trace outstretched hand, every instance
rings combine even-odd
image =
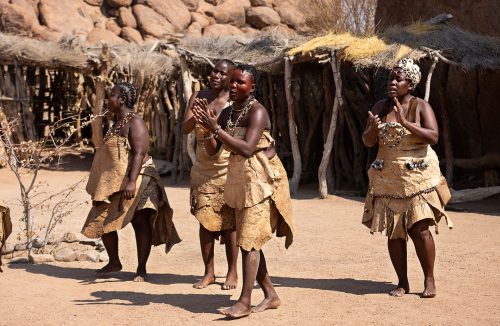
[[[218,125],[217,121],[217,117],[214,111],[208,108],[208,103],[206,99],[196,99],[192,110],[195,118],[198,124],[207,131],[212,132],[216,130]]]
[[[368,123],[373,130],[378,130],[379,126],[381,122],[381,121],[378,115],[372,115],[374,114],[370,111],[368,111]]]
[[[397,98],[398,97],[394,97],[392,98],[395,105],[394,104],[393,109],[395,113],[398,124],[399,122],[402,126],[406,126],[407,123],[402,106]]]

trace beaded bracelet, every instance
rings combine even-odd
[[[212,133],[208,134],[210,135],[204,135],[203,139],[204,141],[208,140],[212,138],[214,138],[214,134]]]
[[[219,125],[217,125],[217,127],[212,135],[213,135],[214,139],[218,139],[219,135],[219,130],[220,132],[221,126]]]

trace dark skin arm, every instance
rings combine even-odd
[[[132,199],[134,196],[136,188],[136,181],[139,175],[144,159],[147,154],[149,143],[149,135],[144,121],[140,117],[135,117],[129,122],[128,137],[131,148],[132,159],[131,162],[131,167],[129,173],[129,180],[124,189],[124,195],[125,199]]]
[[[247,132],[244,139],[238,139],[232,136],[221,128],[220,127],[218,140],[226,145],[230,151],[247,158],[252,156],[259,141],[265,129],[269,129],[270,121],[267,111],[260,103],[256,102],[247,114]],[[207,131],[214,132],[217,128],[219,122],[215,117],[212,112],[204,110],[202,108],[194,107],[194,113],[198,121]],[[220,146],[214,139],[205,140],[205,150],[211,155],[216,154]],[[227,119],[227,113],[220,116],[220,122],[223,123],[222,119]]]
[[[425,100],[418,99],[418,103],[416,115],[416,122],[413,123],[406,120],[403,109],[397,98],[393,98],[394,104],[395,104],[393,109],[396,114],[397,121],[414,135],[420,138],[423,142],[434,146],[438,141],[438,125],[433,111],[430,105]]]

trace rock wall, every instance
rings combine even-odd
[[[242,35],[254,36],[259,33],[272,31],[281,34],[290,35],[306,32],[305,20],[301,12],[288,0],[56,0],[0,0],[0,31],[47,40],[57,41],[65,35],[81,35],[91,44],[97,44],[103,41],[109,44],[118,44],[128,42],[139,43],[174,37],[207,35],[211,36]]]

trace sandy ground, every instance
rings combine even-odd
[[[169,179],[165,179],[166,190],[174,210],[176,225],[183,241],[166,256],[163,247],[154,247],[149,261],[150,283],[135,283],[130,281],[137,264],[133,228],[128,226],[120,232],[120,256],[125,269],[114,278],[96,281],[93,271],[103,263],[55,263],[42,265],[20,264],[6,265],[0,277],[0,325],[59,324],[83,325],[108,324],[201,324],[225,322],[237,325],[256,324],[276,325],[389,324],[449,325],[500,324],[500,197],[474,203],[457,205],[450,215],[455,224],[455,230],[448,230],[443,222],[440,226],[440,234],[436,236],[437,254],[436,272],[438,296],[433,299],[421,299],[418,294],[423,290],[423,277],[413,246],[409,243],[409,274],[411,293],[399,299],[387,295],[396,280],[386,249],[386,238],[382,235],[371,235],[360,223],[363,207],[361,198],[334,197],[319,201],[315,188],[305,188],[293,199],[293,209],[297,232],[294,243],[289,250],[284,250],[284,240],[273,238],[264,248],[271,276],[283,303],[279,309],[251,315],[237,321],[227,321],[217,314],[216,308],[230,305],[238,298],[241,285],[234,291],[224,291],[220,289],[226,269],[223,246],[216,245],[216,271],[218,283],[200,291],[191,287],[198,280],[203,270],[198,240],[198,224],[189,213],[187,185],[169,186]],[[85,176],[91,162],[87,159],[64,165],[61,171],[43,170],[39,179],[48,183],[41,188],[45,191],[55,191]],[[11,205],[15,232],[19,232],[21,207],[14,202],[19,190],[16,181],[8,169],[0,169],[0,198]],[[89,209],[85,205],[75,210],[55,231],[60,235],[67,231],[79,231]],[[72,195],[79,201],[89,200],[82,187]],[[255,304],[264,297],[257,287],[253,296]],[[42,216],[38,222],[43,224],[46,217]],[[15,233],[10,240],[15,242]]]

